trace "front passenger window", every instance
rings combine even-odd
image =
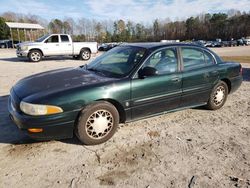
[[[155,68],[157,71],[159,75],[170,73],[173,73],[177,71],[177,53],[175,48],[168,48],[159,51],[152,55],[146,62],[143,67],[149,66]]]

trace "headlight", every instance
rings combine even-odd
[[[21,50],[25,50],[23,51],[28,50],[28,46],[21,46]]]
[[[55,106],[47,105],[43,105],[33,104],[27,103],[22,101],[20,104],[20,109],[26,114],[36,116],[42,115],[46,115],[55,114],[63,112],[62,108]]]

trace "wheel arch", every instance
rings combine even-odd
[[[82,110],[85,108],[86,108],[86,106],[93,104],[91,103],[101,102],[107,102],[113,105],[117,110],[119,114],[119,123],[125,123],[126,121],[126,113],[122,105],[117,101],[113,99],[97,99],[99,100],[92,101],[92,102],[88,104],[84,105],[77,115],[75,121],[75,126],[78,120]]]
[[[105,101],[111,103],[117,110],[119,114],[119,123],[125,123],[126,119],[126,114],[124,109],[120,102],[117,101],[113,99],[98,99],[100,100],[96,100],[96,102],[101,101]]]
[[[33,48],[29,50],[28,54],[32,51],[37,50],[41,52],[42,56],[44,56],[43,51],[41,49],[37,48]]]
[[[231,91],[231,82],[228,78],[224,78],[220,80],[224,82],[227,84],[228,88],[228,93],[232,92]]]
[[[90,48],[86,47],[82,47],[84,48],[81,48],[80,52],[84,50],[88,50],[91,54],[92,53]]]

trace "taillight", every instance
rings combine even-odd
[[[241,65],[240,70],[240,75],[243,75],[243,69]]]

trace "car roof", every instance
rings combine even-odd
[[[217,62],[222,62],[221,58],[215,53],[211,50],[206,47],[196,44],[195,44],[191,42],[186,43],[184,42],[168,42],[170,43],[162,42],[155,42],[145,43],[141,42],[143,43],[124,43],[121,45],[119,46],[131,46],[144,48],[150,51],[153,51],[161,48],[168,47],[194,47],[202,49],[208,51],[216,57]]]
[[[201,46],[196,44],[191,43],[175,42],[170,43],[162,42],[147,42],[143,43],[144,42],[140,43],[123,43],[122,46],[132,46],[145,48],[149,50],[153,50],[164,47],[179,46],[196,47],[203,48],[205,48]]]

